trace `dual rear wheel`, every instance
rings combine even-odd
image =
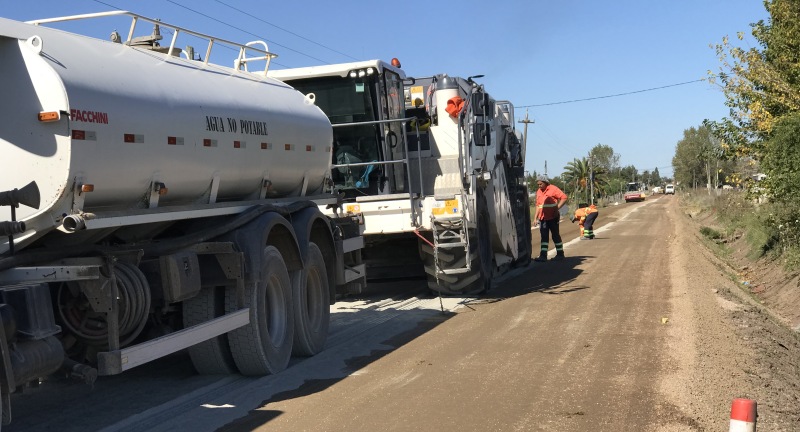
[[[316,244],[310,243],[305,268],[290,275],[280,251],[273,245],[263,248],[259,281],[245,287],[244,306],[250,309],[250,323],[244,326],[191,347],[189,353],[195,368],[202,374],[224,374],[239,373],[250,376],[258,376],[277,373],[286,368],[292,354],[299,355],[314,355],[323,349],[327,337],[330,309],[330,297],[326,266],[322,253]],[[220,287],[212,289],[206,288],[197,296],[183,303],[185,326],[201,323],[238,309],[235,289]]]

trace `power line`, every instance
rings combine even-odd
[[[330,63],[323,60],[301,52],[280,44],[276,42],[271,41],[261,36],[240,28],[228,23],[222,21],[214,17],[195,10],[176,2],[172,0],[167,0],[168,2],[185,9],[232,28],[238,30],[242,32],[265,40],[270,43],[296,53],[310,58],[320,62],[324,64],[328,64]]]
[[[608,98],[623,96],[668,88],[673,87],[690,84],[698,82],[705,81],[705,79],[699,79],[695,80],[651,88],[622,93],[595,97],[555,102],[540,104],[524,105],[518,106],[515,108],[537,107],[571,103],[587,101]]]
[[[237,8],[231,5],[220,0],[215,0],[219,3],[229,8],[237,11],[252,18],[295,36],[304,40],[331,51],[354,60],[359,60],[359,59],[342,52],[336,50],[327,46],[314,41],[303,36],[269,22],[247,12]]]

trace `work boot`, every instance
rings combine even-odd
[[[540,256],[534,259],[534,261],[539,262],[545,262],[547,261],[547,257],[546,254],[540,254]]]
[[[565,256],[563,252],[558,252],[556,256],[552,259],[555,261],[560,261],[565,259]]]

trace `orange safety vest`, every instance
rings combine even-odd
[[[585,208],[580,208],[575,210],[575,220],[577,220],[580,226],[581,225],[582,226],[586,216],[586,213]]]
[[[550,220],[558,217],[558,202],[568,197],[558,187],[548,183],[543,192],[540,188],[536,192],[536,203],[537,209],[536,216],[538,220]]]

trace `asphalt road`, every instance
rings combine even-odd
[[[185,356],[179,354],[118,376],[100,379],[94,388],[56,381],[45,387],[13,396],[15,422],[6,430],[207,431],[346,431],[435,430],[504,431],[555,430],[562,431],[611,430],[645,431],[681,418],[680,410],[664,397],[658,387],[668,367],[666,320],[670,313],[670,259],[666,240],[677,228],[665,209],[674,197],[664,197],[601,209],[593,241],[577,241],[578,226],[563,222],[567,260],[535,263],[496,280],[492,292],[480,298],[375,297],[337,302],[333,309],[331,335],[325,352],[309,359],[295,359],[284,373],[262,378],[196,376]],[[538,232],[534,231],[534,244],[538,244]]]

